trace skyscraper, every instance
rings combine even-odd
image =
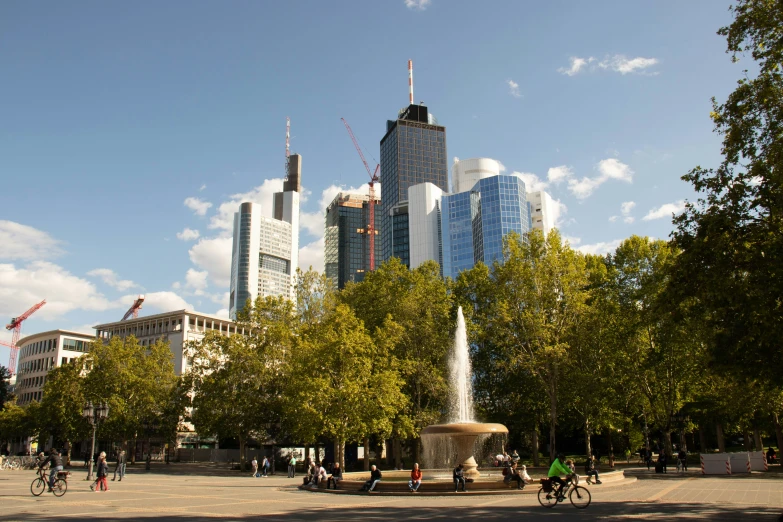
[[[342,289],[348,281],[361,282],[370,268],[369,253],[369,239],[367,233],[367,225],[369,221],[369,195],[363,195],[340,192],[326,209],[325,222],[325,274],[332,279],[336,287]],[[380,216],[380,201],[376,196],[375,212],[377,223]],[[376,243],[376,252],[379,242],[377,232],[374,239]]]
[[[290,298],[294,297],[296,271],[298,264],[299,240],[299,194],[301,190],[301,156],[294,154],[289,159],[288,174],[284,182],[283,191],[274,194],[272,204],[272,217],[263,216],[261,205],[250,202],[243,202],[234,217],[229,312],[232,319],[236,318],[236,313],[244,307],[248,299],[254,300],[259,296],[284,296]]]
[[[380,233],[380,255],[376,255],[378,265],[392,257],[399,257],[406,266],[410,266],[410,240],[408,206],[408,187],[429,181],[443,192],[448,191],[448,175],[446,141],[446,131],[428,111],[427,106],[411,104],[400,112],[397,119],[387,121],[386,133],[380,142],[381,156],[381,168],[380,181],[384,193],[381,206]]]

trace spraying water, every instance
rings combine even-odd
[[[465,319],[461,307],[459,307],[457,317],[457,325],[453,350],[449,361],[450,379],[452,388],[450,410],[450,423],[469,423],[474,422],[472,387],[472,370],[469,352]]]

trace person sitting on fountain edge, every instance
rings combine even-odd
[[[459,492],[459,485],[462,484],[462,491],[465,492],[466,490],[466,481],[464,475],[464,468],[463,464],[459,464],[453,471],[453,479],[455,486],[455,492]]]
[[[363,485],[362,491],[373,491],[374,487],[381,481],[382,475],[381,470],[377,469],[376,465],[372,465],[371,470],[371,475],[369,480],[365,482],[364,487]]]
[[[558,453],[549,470],[548,477],[551,482],[558,485],[558,493],[565,485],[565,481],[559,476],[562,474],[567,476],[567,477],[571,475],[572,471],[569,467],[564,464],[564,456],[562,453]]]
[[[410,475],[411,479],[409,482],[409,488],[411,492],[417,492],[421,485],[422,477],[422,473],[419,468],[419,464],[415,463],[412,470]]]

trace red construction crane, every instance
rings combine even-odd
[[[379,174],[380,164],[376,166],[374,173],[371,170],[353,133],[351,128],[345,119],[341,118],[364,165],[370,178],[369,185],[369,203],[368,207],[369,215],[369,223],[366,231],[369,238],[369,270],[372,271],[375,269],[375,237],[377,234],[375,227],[375,193],[374,184],[379,181]]]
[[[15,373],[18,353],[19,350],[18,343],[20,336],[22,323],[38,310],[46,304],[46,300],[44,300],[33,306],[21,315],[12,319],[10,324],[6,325],[6,329],[13,332],[11,344],[3,342],[2,344],[10,347],[9,371],[12,377]]]
[[[142,308],[142,304],[144,301],[144,295],[139,295],[132,305],[125,314],[121,320],[121,321],[125,321],[132,315],[134,319],[138,317],[138,310]]]

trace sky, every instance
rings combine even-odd
[[[734,87],[747,63],[732,64],[717,29],[731,21],[727,2],[711,0],[639,2],[401,0],[365,1],[215,1],[118,2],[84,1],[39,3],[13,0],[0,3],[0,187],[0,319],[5,324],[43,298],[48,303],[24,324],[23,335],[60,328],[90,332],[93,325],[119,320],[140,292],[147,296],[140,316],[185,308],[227,316],[232,216],[241,201],[256,201],[271,216],[271,194],[281,189],[284,172],[286,116],[291,118],[291,151],[303,155],[300,267],[323,268],[323,211],[339,190],[361,189],[369,178],[340,119],[347,119],[374,167],[386,125],[408,101],[407,60],[413,59],[415,101],[423,101],[447,129],[447,151],[451,158],[489,157],[500,161],[508,173],[519,172],[530,190],[546,189],[558,203],[558,226],[573,246],[587,253],[608,253],[632,233],[666,239],[672,231],[671,216],[695,193],[680,177],[697,165],[712,167],[720,162],[720,143],[709,118],[711,96],[723,101]],[[7,364],[9,350],[0,346],[0,364]],[[1,330],[0,340],[10,340],[10,331]]]

